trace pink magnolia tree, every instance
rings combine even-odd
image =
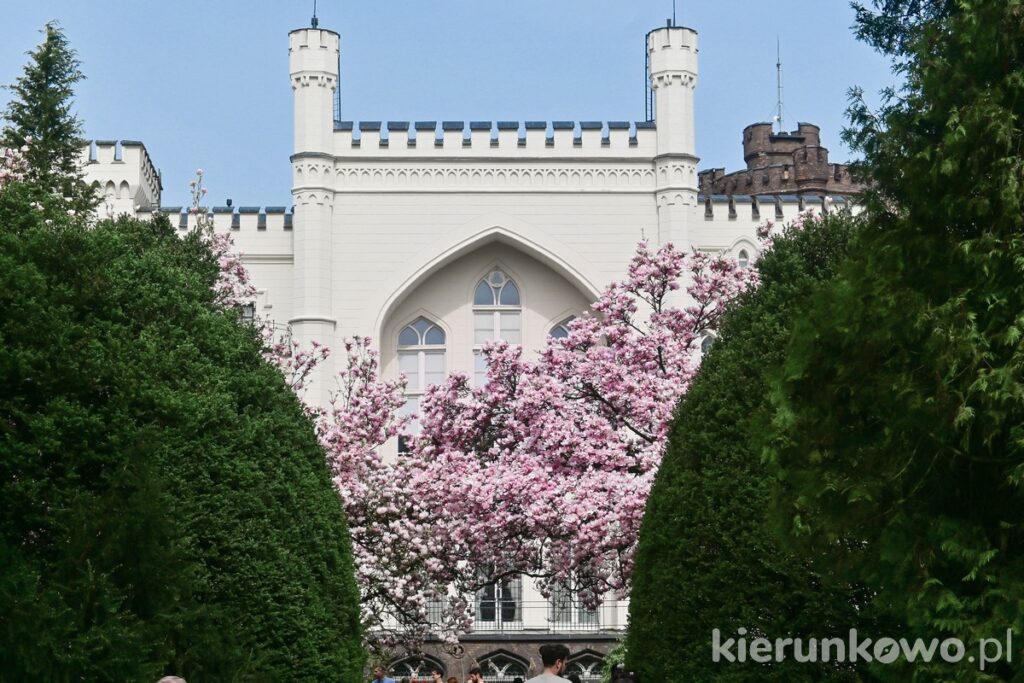
[[[441,384],[428,389],[423,401],[419,435],[411,438],[412,452],[389,464],[379,454],[381,444],[401,432],[405,424],[394,416],[403,402],[401,382],[381,382],[369,339],[350,343],[347,370],[342,371],[343,399],[326,418],[325,443],[351,526],[369,633],[383,644],[414,644],[430,631],[452,640],[472,624],[472,605],[465,599],[483,586],[511,576],[535,576],[543,591],[565,588],[576,591],[583,604],[594,606],[606,592],[628,593],[638,527],[663,450],[674,407],[698,368],[701,342],[732,298],[756,282],[756,270],[739,268],[733,260],[696,252],[686,256],[668,244],[654,251],[641,242],[624,281],[609,286],[586,315],[569,323],[569,337],[553,340],[532,360],[520,347],[497,342],[486,346],[487,382],[475,388],[465,374],[454,374]]]
[[[315,420],[333,478],[348,517],[367,637],[377,648],[416,647],[429,633],[453,642],[472,625],[473,606],[466,596],[507,577],[524,575],[536,578],[542,590],[572,589],[584,605],[593,606],[607,593],[628,594],[638,530],[651,486],[661,460],[674,408],[699,368],[701,340],[714,327],[728,302],[756,283],[756,270],[740,268],[733,259],[697,252],[685,254],[668,244],[655,249],[640,242],[624,280],[608,286],[589,312],[568,324],[568,337],[550,340],[538,355],[499,341],[484,347],[488,379],[476,388],[466,374],[455,373],[425,393],[417,436],[409,434],[410,416],[401,416],[406,380],[382,380],[370,338],[357,337],[344,341],[345,359],[330,406],[306,408]],[[202,205],[202,172],[193,186],[193,212],[221,262],[222,276],[216,288],[225,307],[251,301],[255,292],[228,235],[215,235]],[[322,345],[303,350],[289,340],[275,339],[272,326],[263,324],[266,353],[300,397],[314,368],[331,352]],[[412,450],[394,461],[383,457],[381,446],[405,432]]]
[[[527,360],[521,347],[495,342],[485,349],[488,367],[486,385],[470,388],[468,378],[457,374],[429,393],[424,401],[422,434],[414,443],[412,488],[417,494],[433,492],[430,516],[453,561],[464,569],[454,572],[458,586],[467,591],[506,575],[525,574],[539,579],[542,590],[558,586],[578,591],[583,602],[592,606],[606,591],[628,592],[636,538],[648,493],[661,458],[673,410],[699,366],[700,340],[714,327],[726,303],[754,282],[755,271],[738,268],[731,260],[696,252],[686,257],[668,244],[653,252],[641,242],[624,281],[610,285],[586,315],[570,322],[568,338],[550,340],[538,360]],[[685,270],[688,297],[676,296]]]
[[[0,192],[9,184],[23,180],[28,169],[27,163],[25,155],[29,150],[28,146],[32,141],[31,137],[27,137],[26,144],[19,148],[4,148],[0,147]]]

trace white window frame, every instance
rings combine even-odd
[[[482,357],[482,348],[488,342],[502,339],[501,314],[513,314],[517,315],[519,341],[514,343],[522,345],[524,337],[523,324],[523,292],[520,282],[508,274],[504,267],[494,266],[488,270],[484,276],[476,280],[471,293],[472,309],[472,324],[473,344],[472,348],[473,362],[473,386],[481,386],[486,382],[486,377],[481,377],[477,364]],[[478,313],[492,313],[491,337],[485,342],[477,342],[476,338]],[[491,288],[495,303],[489,305],[475,304],[476,291],[481,283],[486,283]],[[508,304],[500,305],[500,291],[511,282],[515,287],[519,297],[519,304],[515,305]],[[495,273],[500,273],[506,279],[497,290],[490,280]]]
[[[549,326],[548,336],[556,338],[563,339],[567,337],[569,333],[569,324],[576,319],[577,315],[569,315],[562,318]],[[565,336],[556,337],[554,333],[560,328],[565,331]]]
[[[396,358],[398,374],[402,374],[402,358],[415,356],[417,364],[415,383],[409,383],[416,388],[407,387],[404,393],[407,406],[415,400],[416,408],[410,412],[418,412],[421,399],[427,388],[427,355],[439,356],[441,360],[441,382],[447,371],[447,345],[448,333],[438,322],[424,315],[421,315],[399,328],[396,343],[407,328],[413,327],[418,336],[420,343],[413,345],[403,345],[397,342],[397,349]],[[440,331],[444,338],[442,344],[427,344],[423,343],[432,326]],[[413,326],[422,319],[430,325],[422,334]],[[418,431],[418,425],[414,424],[410,432],[415,435]],[[399,437],[398,452],[402,453],[402,437]]]
[[[474,629],[481,631],[510,631],[521,630],[524,618],[523,585],[523,575],[513,575],[485,585],[478,589],[474,596]],[[491,611],[490,618],[484,618],[484,610]]]

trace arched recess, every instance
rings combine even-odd
[[[397,306],[421,283],[438,271],[462,257],[484,246],[494,243],[506,244],[537,260],[563,277],[591,301],[596,300],[601,291],[577,264],[584,260],[564,245],[549,246],[523,234],[522,230],[511,230],[500,225],[493,225],[487,228],[470,234],[435,251],[433,256],[401,281],[393,284],[385,290],[390,292],[379,312],[374,326],[378,339],[384,338],[384,326]]]
[[[575,674],[581,679],[582,683],[598,683],[601,679],[604,667],[604,656],[597,652],[589,649],[586,649],[570,655],[566,668],[562,675]]]
[[[444,676],[447,671],[439,659],[425,655],[415,655],[402,658],[391,663],[388,667],[388,674],[396,679],[407,678],[428,679],[432,670],[437,670]]]
[[[562,338],[567,337],[569,332],[568,327],[571,322],[580,316],[580,312],[573,309],[565,309],[558,315],[548,321],[547,328],[549,337]]]
[[[751,262],[753,262],[760,255],[760,251],[754,243],[749,239],[745,237],[740,237],[734,241],[730,247],[726,251],[726,255],[736,259],[740,251],[746,251]]]
[[[500,649],[488,653],[478,658],[478,665],[481,669],[484,680],[488,682],[503,682],[510,681],[519,676],[524,680],[528,677],[529,669],[529,663],[521,657],[506,650]]]

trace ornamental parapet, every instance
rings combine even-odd
[[[338,156],[489,157],[493,156],[505,158],[526,156],[591,158],[606,156],[650,157],[654,155],[657,133],[654,122],[604,121],[444,121],[336,121],[334,125],[334,154]]]

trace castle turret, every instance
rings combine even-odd
[[[671,242],[681,249],[690,249],[689,227],[696,216],[697,188],[694,122],[694,95],[698,71],[697,33],[691,29],[677,26],[667,26],[648,33],[647,42],[650,82],[654,97],[654,112],[657,131],[657,154],[655,158],[656,190],[660,242]]]
[[[820,147],[820,128],[813,124],[799,122],[797,131],[776,133],[773,129],[773,124],[765,122],[748,125],[743,132],[744,159],[749,170],[768,167],[774,165],[792,163],[793,156],[796,151],[805,147]]]
[[[334,194],[332,149],[334,93],[338,85],[339,34],[316,28],[293,30],[289,35],[289,62],[294,101],[293,199],[294,203],[294,280],[292,317],[290,321],[293,339],[307,349],[315,342],[333,347],[336,324],[333,302],[332,262],[334,257],[332,233]],[[313,378],[308,399],[316,404],[326,405],[330,387],[326,379],[332,375],[329,358]]]
[[[743,132],[743,147],[746,169],[729,173],[721,168],[704,170],[698,174],[700,192],[706,195],[743,195],[798,194],[807,196],[858,195],[864,191],[864,186],[852,178],[846,164],[829,163],[829,151],[822,146],[820,128],[811,123],[799,123],[796,131],[776,132],[770,122],[760,122],[746,126]]]
[[[333,130],[333,101],[338,82],[338,62],[340,47],[340,38],[337,33],[324,29],[311,28],[295,30],[289,33],[289,62],[291,81],[294,93],[294,120],[295,153],[327,151]]]

